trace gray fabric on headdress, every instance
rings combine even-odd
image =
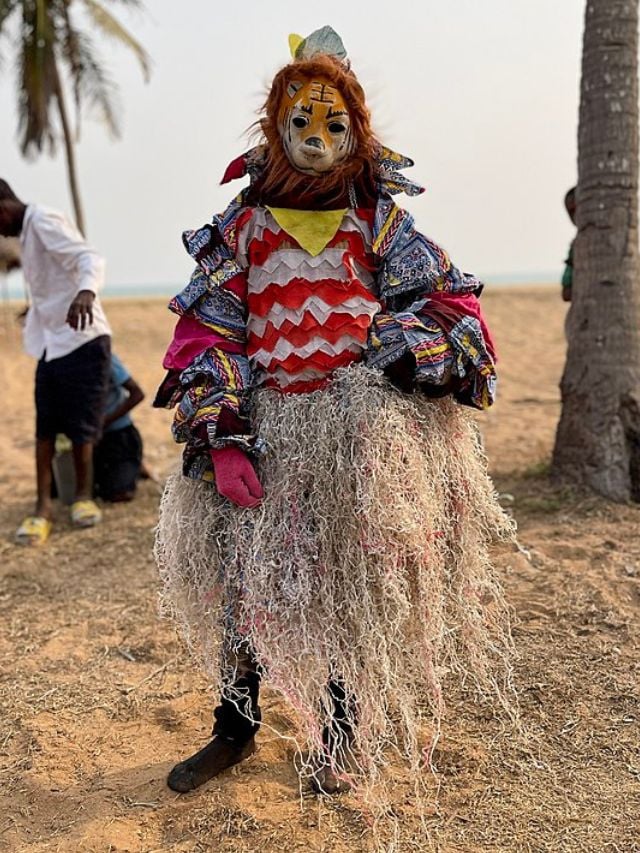
[[[346,59],[347,53],[341,38],[330,26],[326,25],[312,33],[301,42],[296,51],[295,59],[309,59],[319,54],[326,54],[334,56],[341,60]]]

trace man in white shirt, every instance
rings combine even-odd
[[[101,520],[101,512],[92,499],[92,457],[94,445],[100,437],[110,366],[110,329],[97,294],[104,281],[104,261],[86,242],[74,226],[60,213],[20,201],[7,183],[0,178],[0,235],[20,238],[22,268],[31,298],[24,329],[25,350],[39,360],[36,375],[36,463],[38,496],[34,515],[25,519],[16,532],[16,541],[22,544],[41,544],[49,537],[52,515],[52,464],[57,433],[65,434],[72,441],[76,484],[75,499],[71,507],[71,518],[76,527],[89,527]]]

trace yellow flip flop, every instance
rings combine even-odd
[[[15,538],[16,544],[30,546],[41,545],[46,542],[50,534],[52,527],[52,522],[47,518],[35,516],[31,516],[24,519],[20,526],[16,529]]]
[[[76,527],[81,528],[93,527],[102,520],[102,512],[94,501],[88,499],[86,500],[78,500],[71,504],[70,511],[72,524]]]

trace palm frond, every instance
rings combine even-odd
[[[117,41],[132,51],[135,55],[141,67],[145,81],[149,81],[151,68],[151,61],[147,52],[132,34],[97,0],[83,0],[83,4],[92,22],[104,35]],[[127,6],[141,6],[136,0],[128,0]]]
[[[116,137],[120,136],[120,126],[118,117],[119,109],[117,87],[102,63],[99,54],[91,37],[85,33],[77,31],[77,47],[80,71],[77,80],[81,101],[97,112],[112,136]]]
[[[35,0],[35,3],[22,3],[23,15],[19,41],[20,49],[18,60],[18,130],[21,150],[23,154],[39,151],[47,144],[53,149],[55,144],[55,138],[50,107],[55,91],[57,76],[54,47],[55,43],[55,33],[48,12],[46,0]]]
[[[116,137],[119,133],[117,90],[89,34],[77,26],[73,12],[80,6],[86,14],[87,21],[98,35],[115,40],[133,52],[141,66],[145,79],[149,78],[151,62],[145,50],[129,31],[105,8],[105,4],[119,2],[123,8],[143,9],[142,0],[23,0],[0,0],[0,41],[8,38],[15,51],[17,78],[18,137],[23,156],[38,153],[47,145],[53,153],[57,137],[65,140],[71,191],[79,227],[83,230],[83,218],[76,177],[73,138],[66,107],[65,87],[70,85],[74,96],[78,126],[81,112],[85,106],[99,113],[110,133]]]
[[[61,33],[58,44],[58,50],[69,69],[69,81],[72,88],[76,117],[76,139],[79,139],[81,118],[81,88],[80,81],[82,69],[79,51],[79,35],[72,23],[69,12],[69,2],[63,2],[59,29]]]

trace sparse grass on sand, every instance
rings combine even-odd
[[[102,527],[75,533],[60,510],[53,537],[43,550],[21,550],[11,544],[12,531],[30,507],[32,484],[32,362],[21,354],[17,335],[0,323],[5,439],[0,446],[0,693],[0,849],[25,853],[196,851],[288,851],[367,851],[370,827],[349,797],[321,801],[299,790],[288,744],[264,730],[256,756],[191,796],[175,796],[163,784],[170,765],[208,739],[213,698],[188,659],[170,624],[157,620],[157,580],[150,552],[159,496],[156,485],[145,482],[134,505],[108,507]],[[428,836],[421,831],[409,809],[402,811],[403,851],[539,853],[631,853],[640,849],[640,511],[549,487],[546,471],[559,406],[557,385],[564,355],[563,306],[554,289],[522,288],[485,293],[484,302],[500,347],[502,388],[498,405],[480,418],[494,476],[519,524],[520,550],[499,549],[495,557],[515,615],[514,638],[518,649],[517,680],[528,742],[516,741],[487,708],[477,708],[454,691],[435,760],[438,770]],[[161,302],[121,301],[108,304],[117,350],[150,397],[162,374],[159,365],[172,323]],[[178,458],[168,432],[169,414],[142,406],[136,419],[145,437],[149,464],[164,476]],[[266,690],[262,714],[283,729],[294,725],[289,709]],[[391,768],[399,787],[410,788],[400,766]]]

